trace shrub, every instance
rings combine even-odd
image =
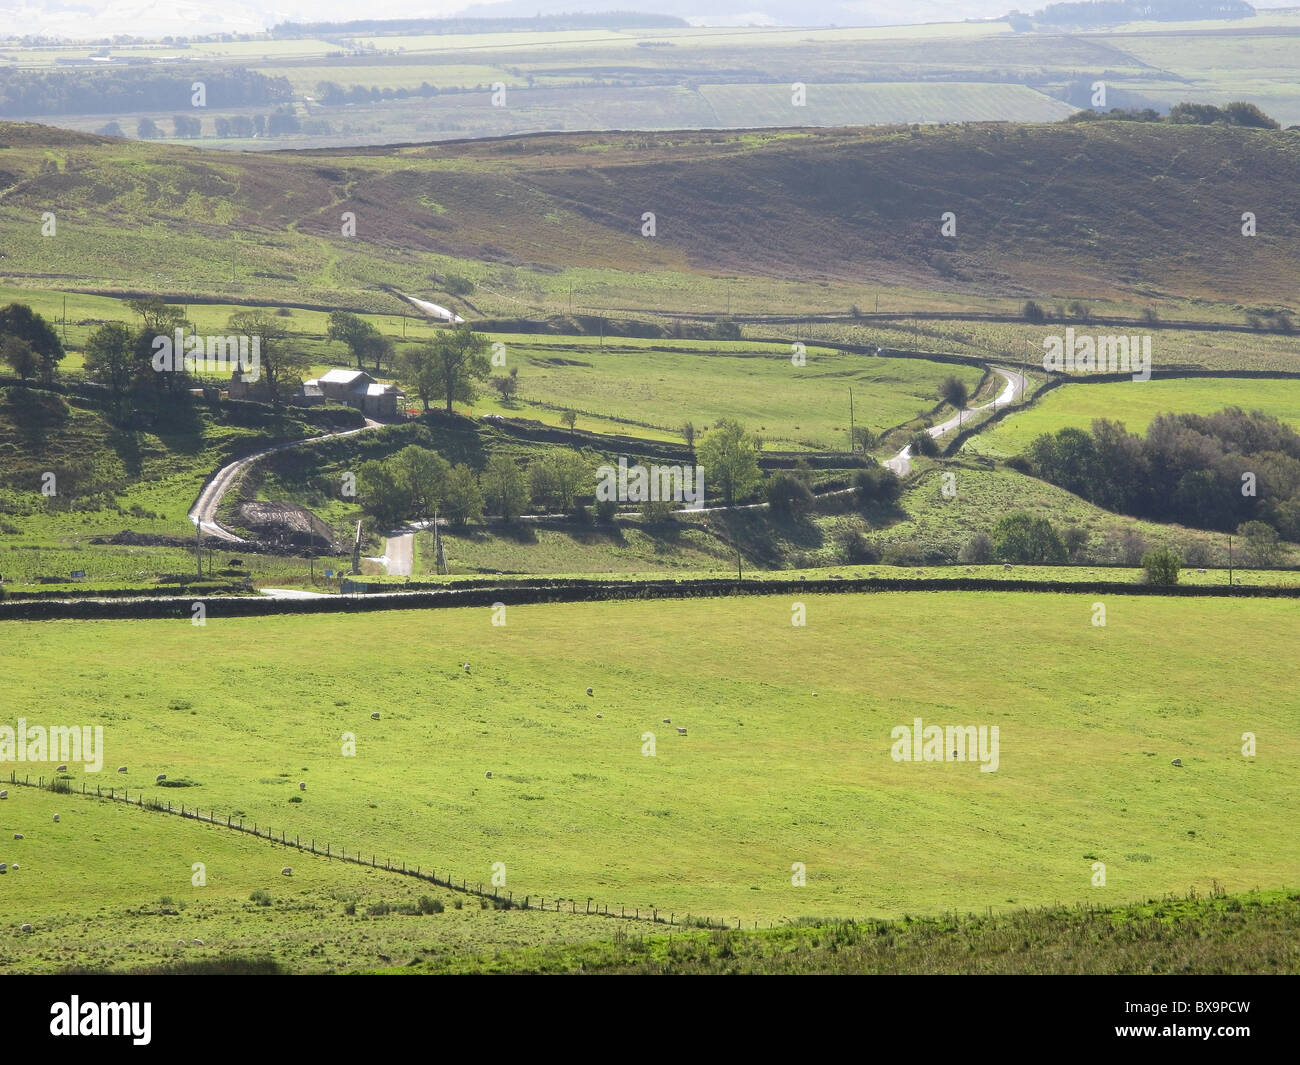
[[[1147,549],[1145,538],[1135,530],[1129,529],[1121,536],[1118,546],[1119,557],[1123,564],[1130,567],[1140,565]]]
[[[965,564],[987,564],[993,560],[994,546],[990,537],[984,533],[977,533],[959,550],[958,561]]]
[[[392,913],[392,906],[386,902],[378,902],[368,906],[366,910],[367,916],[384,916]]]
[[[1039,304],[1032,300],[1027,300],[1022,307],[1022,317],[1028,322],[1035,324],[1040,324],[1045,321],[1046,315],[1043,309]]]
[[[879,466],[861,470],[853,476],[853,486],[856,490],[858,498],[862,503],[879,503],[885,505],[893,505],[899,498],[902,491],[902,482],[892,470]]]
[[[444,912],[445,906],[440,900],[427,895],[420,897],[418,904],[420,914],[436,914]]]
[[[604,524],[612,523],[617,510],[617,501],[610,499],[601,499],[596,504],[596,518],[599,523]]]
[[[1019,512],[1004,516],[995,527],[993,537],[997,557],[1005,562],[1020,563],[1060,563],[1066,561],[1066,549],[1060,538],[1046,518]]]
[[[913,456],[920,456],[933,457],[939,454],[939,446],[935,438],[925,431],[920,431],[912,435],[909,441]]]
[[[268,907],[272,905],[272,899],[268,892],[262,888],[257,888],[249,896],[250,900],[258,905]]]
[[[1177,585],[1182,561],[1176,552],[1169,548],[1163,547],[1146,552],[1141,561],[1147,583],[1159,585]]]
[[[842,559],[847,564],[874,564],[880,561],[880,550],[859,531],[854,529],[848,529],[841,535],[840,546]]]
[[[806,483],[796,474],[782,471],[774,474],[768,481],[767,490],[767,498],[773,514],[789,517],[793,517],[805,513],[812,508],[814,501],[813,495]]]

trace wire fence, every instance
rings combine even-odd
[[[742,918],[718,919],[687,914],[679,921],[672,910],[666,914],[658,909],[608,905],[587,896],[582,912],[577,909],[578,899],[566,896],[526,895],[516,901],[512,892],[454,875],[447,871],[440,875],[434,870],[424,871],[421,866],[409,866],[403,861],[396,863],[387,858],[381,864],[373,851],[368,860],[360,847],[352,854],[326,840],[319,846],[313,837],[304,843],[299,836],[253,822],[247,826],[244,818],[232,814],[218,815],[214,809],[204,812],[200,808],[149,797],[138,791],[135,801],[130,798],[129,789],[97,786],[92,792],[83,780],[79,795],[134,805],[141,809],[181,817],[255,836],[273,843],[317,856],[414,878],[457,892],[491,902],[495,908],[562,912],[564,903],[569,903],[571,913],[598,916],[670,926],[708,929],[743,928]],[[8,781],[13,786],[30,787],[62,794],[78,794],[69,780],[39,776],[34,783],[27,774],[20,780],[12,769]],[[750,927],[760,927],[756,920]]]

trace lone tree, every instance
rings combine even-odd
[[[572,436],[576,424],[577,412],[571,409],[566,409],[561,415],[560,421],[569,429]]]
[[[12,303],[0,309],[0,336],[14,336],[27,342],[40,360],[40,373],[45,384],[52,384],[58,364],[66,355],[56,332],[49,322],[25,304]]]
[[[260,363],[258,370],[275,407],[280,407],[290,392],[299,385],[310,368],[311,360],[305,353],[295,349],[287,337],[284,329],[269,311],[258,309],[231,315],[226,326],[231,333],[259,338]]]
[[[466,323],[453,330],[444,331],[429,343],[406,351],[403,356],[401,370],[403,380],[419,397],[427,412],[432,402],[443,401],[448,414],[452,413],[454,402],[471,403],[477,396],[476,382],[484,381],[492,371],[485,336],[474,333]]]
[[[1163,546],[1146,552],[1141,563],[1148,583],[1159,585],[1177,585],[1182,559],[1174,550]]]
[[[488,508],[499,515],[508,523],[513,523],[520,515],[528,499],[528,489],[524,476],[517,463],[507,455],[498,453],[489,458],[481,478],[484,499]]]
[[[1066,559],[1067,553],[1064,545],[1048,520],[1043,517],[1036,517],[1023,512],[1003,516],[996,525],[993,536],[997,557],[1005,562],[1026,563],[1063,563]]]
[[[335,311],[330,314],[327,336],[330,341],[341,341],[345,343],[356,361],[357,369],[362,369],[366,358],[379,371],[382,365],[391,355],[393,347],[392,342],[381,334],[374,326],[354,314],[343,311]]]
[[[13,335],[0,337],[0,362],[7,364],[26,386],[28,378],[36,373],[40,363],[35,351],[27,341],[19,337]]]
[[[691,421],[686,421],[681,428],[681,434],[688,448],[694,450],[696,435],[696,431],[695,427]]]
[[[698,460],[705,470],[705,479],[721,490],[726,506],[732,506],[735,500],[749,495],[760,483],[761,477],[757,461],[757,448],[753,439],[736,420],[722,419],[704,435],[698,448]]]
[[[120,421],[125,412],[126,400],[133,374],[133,354],[134,338],[128,326],[120,322],[112,322],[104,324],[90,334],[86,345],[85,368],[88,378],[107,387],[115,418]]]
[[[964,382],[954,375],[949,375],[942,380],[939,387],[939,396],[950,405],[960,411],[965,407],[969,397],[968,389]]]
[[[491,379],[491,384],[498,392],[503,404],[511,404],[518,392],[518,367],[512,367],[507,375],[495,376]]]

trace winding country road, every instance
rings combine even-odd
[[[1007,384],[1002,393],[989,403],[962,411],[943,422],[926,430],[932,438],[937,438],[958,427],[971,415],[1000,406],[1005,407],[1023,395],[1028,381],[1023,372],[992,366],[991,369],[1005,379]],[[882,465],[892,470],[900,477],[906,477],[911,468],[911,444],[902,449],[894,458],[885,461]]]
[[[232,543],[245,543],[249,542],[216,523],[216,514],[224,495],[242,472],[262,458],[272,453],[325,440],[349,436],[374,428],[382,427],[383,423],[366,419],[366,425],[360,428],[287,442],[270,447],[236,460],[219,469],[202,490],[188,514],[189,520],[208,535]]]

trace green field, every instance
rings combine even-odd
[[[1210,414],[1229,406],[1268,413],[1295,427],[1300,427],[1300,380],[1177,379],[1104,384],[1070,383],[1052,390],[1030,408],[1005,417],[993,428],[970,439],[962,450],[973,453],[1001,457],[1022,453],[1037,436],[1070,427],[1088,430],[1095,419],[1103,418],[1123,423],[1129,431],[1144,435],[1151,420],[1162,413]]]
[[[224,621],[213,606],[205,628],[184,622],[22,623],[7,626],[2,673],[12,717],[105,724],[106,764],[130,770],[89,781],[175,799],[152,783],[157,772],[194,782],[189,801],[294,833],[485,881],[494,862],[506,862],[511,890],[750,920],[925,913],[1087,900],[1112,904],[1219,882],[1231,891],[1288,884],[1300,853],[1288,828],[1300,748],[1288,723],[1297,711],[1296,672],[1289,653],[1291,602],[1112,598],[1107,628],[1095,628],[1087,595],[942,594],[806,597],[807,627],[791,626],[791,597],[507,608],[507,625],[492,626],[490,609]],[[916,764],[890,760],[890,730],[919,716],[932,723],[1000,725],[1000,768],[989,774],[968,763]],[[970,670],[1002,647],[1015,650],[1004,668]],[[1093,860],[1109,867],[1105,890],[1089,886]],[[1259,757],[1241,757],[1242,733],[1258,735]],[[807,887],[791,887],[790,866],[807,863]],[[1223,646],[1234,647],[1231,676],[1216,666]],[[356,734],[356,756],[341,755],[341,733]],[[289,804],[296,778],[309,782],[302,804]],[[656,733],[657,755],[642,756],[644,732]]]

